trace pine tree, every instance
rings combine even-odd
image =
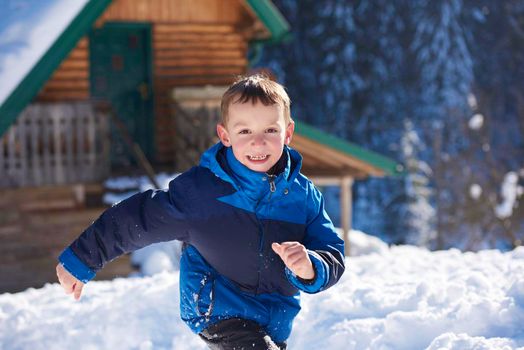
[[[380,236],[392,243],[414,242],[433,246],[434,228],[438,233],[438,248],[455,246],[467,249],[480,249],[479,241],[490,246],[513,246],[524,239],[524,198],[522,194],[524,146],[524,0],[491,1],[487,0],[402,0],[393,2],[384,0],[347,2],[342,0],[316,1],[274,0],[289,21],[295,38],[287,44],[265,49],[261,65],[270,66],[287,87],[293,102],[293,117],[403,162],[408,167],[408,175],[403,178],[369,179],[355,183],[354,226]],[[503,218],[496,216],[505,200],[502,183],[513,185],[511,215]],[[475,114],[483,114],[484,127],[473,131],[468,125]],[[406,152],[406,144],[416,139],[416,152]],[[478,104],[474,108],[467,102],[473,95]],[[421,205],[427,209],[422,217],[417,210]]]
[[[424,151],[424,147],[411,121],[406,120],[404,124],[404,133],[401,143],[403,156],[407,170],[406,178],[404,182],[405,186],[406,200],[406,216],[404,219],[407,225],[407,232],[406,243],[421,246],[434,247],[436,241],[435,218],[435,209],[433,205],[433,190],[430,186],[430,179],[433,174],[431,169],[428,164],[419,158],[419,154]]]

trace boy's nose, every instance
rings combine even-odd
[[[252,139],[252,145],[264,145],[265,143],[265,139],[263,135],[255,135]]]

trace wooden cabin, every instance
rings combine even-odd
[[[113,175],[132,173],[144,166],[182,171],[197,161],[197,155],[214,141],[214,129],[221,93],[238,75],[245,74],[249,68],[248,49],[284,39],[290,31],[287,23],[271,2],[263,0],[77,0],[86,2],[55,40],[29,68],[28,72],[4,98],[0,97],[0,292],[21,290],[56,280],[54,269],[56,258],[68,243],[106,209],[101,200],[104,180]],[[292,145],[304,155],[304,172],[322,185],[340,185],[343,189],[343,210],[347,213],[351,204],[350,191],[353,178],[392,175],[399,171],[395,162],[297,122],[295,138]],[[124,258],[111,263],[96,277],[100,279],[129,274],[129,261]],[[350,224],[346,217],[345,230]]]

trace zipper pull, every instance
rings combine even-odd
[[[276,187],[275,182],[276,175],[268,175],[269,182],[270,186],[270,192],[274,193],[276,191]]]

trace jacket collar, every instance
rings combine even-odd
[[[251,198],[255,200],[258,200],[266,194],[270,188],[268,183],[271,181],[275,181],[277,177],[287,178],[289,171],[287,150],[284,149],[284,151],[276,166],[280,166],[279,173],[275,173],[274,175],[269,175],[268,173],[253,171],[240,162],[235,156],[230,146],[226,150],[226,156],[227,162],[232,171],[232,176],[241,189]],[[269,170],[274,170],[274,168]]]
[[[226,147],[220,142],[218,142],[205,152],[202,156],[200,162],[200,166],[210,169],[215,175],[226,181],[231,183],[236,190],[251,188],[250,184],[254,185],[259,184],[256,187],[268,188],[268,186],[260,186],[259,183],[267,174],[253,171],[242,164],[234,157],[231,149]],[[302,158],[298,152],[288,146],[284,146],[284,152],[287,157],[284,170],[278,175],[278,179],[282,179],[286,182],[293,182],[298,175],[301,168]],[[228,158],[227,153],[232,153]]]

